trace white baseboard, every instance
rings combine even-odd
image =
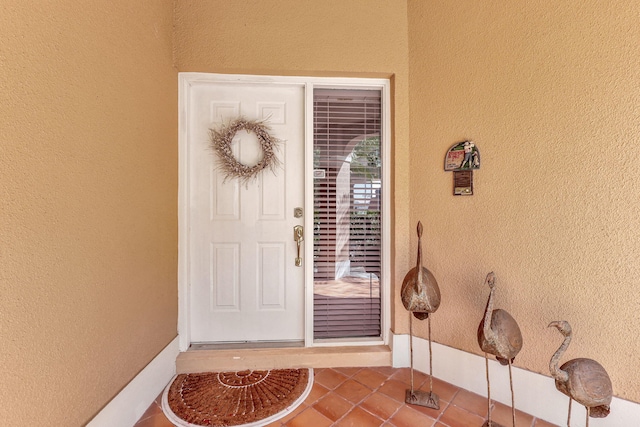
[[[566,425],[569,398],[556,390],[554,380],[550,377],[514,367],[513,378],[516,408],[537,418],[559,425]],[[487,389],[484,357],[469,353],[436,343],[432,343],[433,357],[433,376],[437,378],[482,396],[487,396]],[[590,418],[590,427],[633,427],[639,425],[640,415],[640,403],[633,402],[614,397],[611,406],[611,412],[608,417],[599,419]],[[508,369],[493,359],[489,363],[492,399],[511,406]],[[409,335],[392,335],[393,367],[410,367]],[[414,367],[418,371],[429,374],[429,355],[428,340],[413,337]],[[586,415],[584,407],[574,403],[572,410],[572,420],[583,424]]]
[[[117,395],[88,423],[86,427],[131,427],[135,424],[167,385],[176,372],[175,362],[179,352],[179,337],[177,337],[168,345]]]

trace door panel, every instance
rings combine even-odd
[[[304,218],[294,218],[294,208],[304,206],[304,86],[291,84],[210,83],[193,84],[190,90],[188,124],[189,191],[190,319],[192,342],[225,342],[303,340],[304,336],[304,266],[296,267],[294,263],[297,252],[292,227],[303,224]],[[265,169],[256,179],[244,184],[235,179],[225,177],[216,167],[216,156],[209,146],[208,130],[226,124],[240,116],[253,120],[264,120],[271,129],[271,134],[281,140],[277,154],[282,164],[273,172]],[[254,135],[240,130],[233,140],[234,156],[244,164],[252,164],[259,160],[262,152]]]

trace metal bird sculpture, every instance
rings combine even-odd
[[[523,344],[522,334],[518,325],[514,318],[507,311],[500,309],[493,309],[494,303],[495,285],[495,274],[491,272],[487,274],[485,283],[490,288],[490,292],[485,310],[484,316],[478,327],[477,336],[479,345],[485,355],[486,375],[487,380],[488,414],[488,418],[483,427],[503,427],[498,424],[491,421],[491,402],[488,358],[487,354],[493,354],[502,365],[509,365],[509,375],[511,392],[512,408],[512,417],[513,427],[516,425],[512,372],[512,362],[521,349]]]
[[[431,316],[439,307],[441,299],[440,292],[436,279],[428,269],[422,266],[422,249],[421,240],[423,229],[421,222],[417,223],[418,246],[417,265],[408,272],[404,278],[401,290],[401,299],[405,308],[413,314],[410,318],[409,326],[410,330],[411,389],[406,391],[405,402],[439,410],[439,398],[433,391],[431,335]],[[430,390],[428,394],[419,390],[414,390],[413,366],[412,323],[413,316],[420,320],[428,319],[428,335],[430,359],[429,364]]]
[[[600,418],[606,417],[610,412],[610,405],[613,393],[611,381],[605,369],[597,361],[586,358],[577,358],[568,361],[558,368],[559,361],[571,342],[572,336],[572,330],[570,324],[566,321],[554,321],[547,326],[557,328],[564,337],[564,341],[552,357],[549,364],[550,372],[555,381],[556,388],[570,398],[567,426],[570,427],[571,409],[571,402],[575,400],[586,407],[586,427],[589,427],[589,417]]]

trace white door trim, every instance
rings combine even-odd
[[[199,82],[227,82],[289,84],[302,84],[305,88],[305,171],[313,170],[313,152],[310,148],[313,142],[313,88],[318,87],[340,87],[356,89],[374,88],[382,91],[383,115],[383,139],[384,143],[382,152],[383,178],[382,211],[383,244],[382,249],[382,278],[381,295],[382,299],[381,340],[332,340],[313,343],[313,297],[313,268],[305,268],[305,346],[336,345],[366,345],[388,343],[390,322],[390,240],[391,178],[390,171],[391,167],[390,94],[390,83],[389,79],[266,76],[196,73],[188,73],[178,74],[179,91],[178,168],[179,177],[178,194],[178,328],[180,351],[186,351],[191,343],[189,264],[189,208],[188,139],[187,118],[189,102],[189,90],[192,85]],[[311,174],[305,172],[305,212],[313,212],[313,180]],[[305,239],[304,260],[313,259],[313,239]],[[313,230],[313,215],[305,215],[305,230]]]

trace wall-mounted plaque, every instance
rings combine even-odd
[[[467,170],[478,169],[480,168],[480,156],[478,148],[473,141],[468,140],[453,145],[448,151],[445,158],[445,165],[444,167],[445,171]]]
[[[454,171],[454,195],[473,195],[473,173],[471,169],[466,171]]]
[[[455,144],[446,152],[444,170],[447,171],[453,171],[454,178],[453,189],[454,187],[453,195],[473,195],[473,169],[480,169],[480,154],[478,149],[473,141],[467,140]]]

